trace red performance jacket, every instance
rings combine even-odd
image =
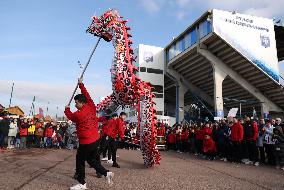
[[[255,140],[253,141],[257,140],[258,136],[258,126],[256,122],[253,122],[252,125],[254,133],[253,131],[253,137],[245,139],[248,140]]]
[[[165,136],[165,129],[161,127],[157,128],[157,136]]]
[[[208,135],[212,136],[212,129],[208,127],[206,127],[203,129],[204,135]]]
[[[125,138],[124,137],[125,128],[125,124],[124,121],[120,118],[116,118],[118,119],[110,119],[108,125],[108,130],[106,132],[107,135],[112,138],[116,138],[116,137],[118,134],[121,139]]]
[[[208,152],[213,153],[217,151],[215,143],[212,138],[208,138],[210,139],[204,139],[203,144],[203,150],[206,154]]]
[[[244,132],[243,126],[238,122],[239,123],[234,123],[231,127],[231,140],[234,141],[239,141],[239,142],[243,140]]]
[[[77,112],[71,113],[70,108],[66,108],[64,112],[68,119],[69,119],[75,123],[76,125],[77,134],[79,141],[80,144],[90,144],[98,140],[99,139],[98,124],[98,119],[96,115],[96,106],[89,94],[83,83],[79,83],[79,88],[81,89],[81,93],[86,97],[87,101],[80,110],[75,111]]]
[[[168,135],[168,143],[170,144],[174,144],[175,142],[175,135],[171,133]]]
[[[51,126],[47,126],[45,130],[45,137],[52,137],[53,133],[53,127]]]
[[[163,123],[162,123],[160,127],[157,127],[157,136],[165,136],[165,127]]]
[[[195,135],[196,140],[203,140],[204,138],[204,131],[201,129],[196,129],[195,133],[196,137]]]
[[[183,130],[181,134],[181,140],[183,141],[187,141],[189,138],[189,131],[187,130]]]
[[[20,137],[24,137],[28,135],[28,130],[29,124],[27,123],[23,123],[25,122],[21,123],[20,130],[19,128]]]

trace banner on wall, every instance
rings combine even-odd
[[[275,36],[273,20],[271,19],[264,18],[225,11],[213,9],[213,31],[243,55],[265,73],[277,82],[279,83],[279,71],[277,53]]]

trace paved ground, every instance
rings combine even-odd
[[[284,189],[284,171],[274,169],[267,167],[259,167],[239,165],[217,161],[210,161],[202,160],[187,154],[179,154],[172,152],[162,152],[162,161],[161,165],[153,168],[147,169],[142,165],[142,158],[139,151],[125,150],[119,150],[120,157],[118,161],[122,168],[118,169],[111,168],[108,164],[104,164],[106,167],[115,172],[115,183],[113,187],[108,187],[104,178],[100,179],[96,178],[94,170],[88,167],[86,168],[87,178],[87,182],[89,189],[94,189],[98,190],[107,189],[135,190],[156,189],[176,189],[180,190],[191,189],[196,189],[200,190],[205,189],[242,189],[247,190],[251,189],[255,190],[264,189]],[[59,150],[32,149],[25,151],[7,151],[4,153],[0,153],[0,190],[5,189],[9,190],[13,189],[34,190],[64,190],[68,189],[70,185],[76,183],[72,178],[74,173],[75,151]]]

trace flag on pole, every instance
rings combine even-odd
[[[35,115],[35,105],[34,104],[35,100],[35,96],[34,96],[32,104],[32,115]]]
[[[41,108],[39,108],[39,118],[43,118],[44,116],[43,109]]]

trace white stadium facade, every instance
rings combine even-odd
[[[253,114],[266,117],[271,116],[284,116],[284,98],[283,79],[279,72],[279,62],[284,60],[284,27],[276,25],[272,19],[253,16],[232,12],[213,9],[206,12],[190,26],[164,48],[145,45],[139,45],[135,52],[137,56],[136,64],[139,68],[139,74],[140,78],[151,83],[155,87],[157,115],[159,119],[170,123],[179,122],[196,118],[207,117],[212,119],[227,117],[229,111],[234,107],[238,116],[253,116]],[[134,108],[123,108],[128,114],[128,120],[133,122],[137,121],[137,115]]]

